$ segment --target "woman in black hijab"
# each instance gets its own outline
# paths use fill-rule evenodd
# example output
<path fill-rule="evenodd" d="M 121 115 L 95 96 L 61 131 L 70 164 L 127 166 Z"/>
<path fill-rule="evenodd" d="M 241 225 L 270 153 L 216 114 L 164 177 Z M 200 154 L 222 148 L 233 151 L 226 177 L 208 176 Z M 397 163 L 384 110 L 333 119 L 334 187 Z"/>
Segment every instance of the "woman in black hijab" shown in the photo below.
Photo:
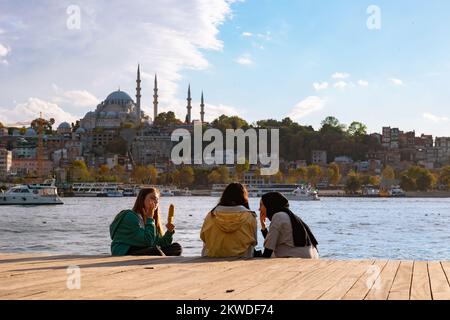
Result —
<path fill-rule="evenodd" d="M 289 202 L 280 192 L 272 192 L 264 195 L 260 202 L 260 216 L 262 228 L 262 232 L 265 239 L 264 246 L 264 257 L 271 257 L 273 253 L 279 258 L 295 257 L 309 259 L 319 259 L 317 248 L 318 243 L 307 224 L 305 223 L 289 209 Z M 265 222 L 267 217 L 271 221 L 270 230 L 267 231 Z"/>

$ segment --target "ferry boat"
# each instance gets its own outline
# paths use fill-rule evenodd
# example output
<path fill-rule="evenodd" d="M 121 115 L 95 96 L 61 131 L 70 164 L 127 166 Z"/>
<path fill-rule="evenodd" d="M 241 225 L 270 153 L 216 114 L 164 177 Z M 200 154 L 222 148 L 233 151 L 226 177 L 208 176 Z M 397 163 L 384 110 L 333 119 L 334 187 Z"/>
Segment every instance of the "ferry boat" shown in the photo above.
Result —
<path fill-rule="evenodd" d="M 265 194 L 271 192 L 279 192 L 283 194 L 288 200 L 297 201 L 315 201 L 320 200 L 319 196 L 317 191 L 312 189 L 310 186 L 300 186 L 297 184 L 261 184 L 259 185 L 250 185 L 246 186 L 250 198 L 261 197 Z M 210 196 L 214 197 L 220 197 L 227 185 L 221 184 L 215 184 L 212 188 Z"/>
<path fill-rule="evenodd" d="M 166 188 L 160 190 L 160 196 L 165 197 L 171 197 L 175 196 L 174 192 L 170 189 Z"/>
<path fill-rule="evenodd" d="M 62 205 L 63 201 L 59 198 L 55 184 L 55 179 L 47 180 L 44 183 L 40 184 L 18 185 L 11 188 L 8 191 L 0 193 L 0 205 Z"/>
<path fill-rule="evenodd" d="M 140 188 L 136 186 L 132 187 L 127 187 L 123 189 L 122 193 L 123 197 L 135 197 L 139 194 Z"/>
<path fill-rule="evenodd" d="M 173 191 L 174 195 L 177 196 L 192 196 L 192 192 L 188 189 L 190 188 L 185 188 L 181 190 L 178 189 L 174 190 Z"/>
<path fill-rule="evenodd" d="M 119 190 L 118 186 L 109 186 L 105 188 L 101 191 L 101 192 L 97 194 L 97 197 L 123 197 L 123 191 Z"/>
<path fill-rule="evenodd" d="M 399 187 L 394 187 L 390 190 L 389 191 L 389 197 L 406 197 L 406 194 L 404 190 L 403 190 Z"/>
<path fill-rule="evenodd" d="M 288 200 L 293 201 L 319 201 L 320 199 L 318 195 L 318 192 L 309 187 L 305 187 L 303 186 L 301 187 L 297 187 L 294 191 L 290 192 L 292 193 L 284 194 Z"/>

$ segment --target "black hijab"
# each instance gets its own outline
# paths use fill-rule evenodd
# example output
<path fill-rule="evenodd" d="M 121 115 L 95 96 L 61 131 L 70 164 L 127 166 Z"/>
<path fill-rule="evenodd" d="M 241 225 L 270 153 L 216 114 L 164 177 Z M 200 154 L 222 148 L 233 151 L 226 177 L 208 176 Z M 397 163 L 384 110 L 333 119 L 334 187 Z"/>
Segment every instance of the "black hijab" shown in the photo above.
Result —
<path fill-rule="evenodd" d="M 266 213 L 267 217 L 271 222 L 273 215 L 279 212 L 284 212 L 288 214 L 291 221 L 293 232 L 294 245 L 297 247 L 313 246 L 317 248 L 318 243 L 307 224 L 305 223 L 289 209 L 289 201 L 281 193 L 277 192 L 272 192 L 266 194 L 262 196 L 262 201 L 266 209 Z"/>

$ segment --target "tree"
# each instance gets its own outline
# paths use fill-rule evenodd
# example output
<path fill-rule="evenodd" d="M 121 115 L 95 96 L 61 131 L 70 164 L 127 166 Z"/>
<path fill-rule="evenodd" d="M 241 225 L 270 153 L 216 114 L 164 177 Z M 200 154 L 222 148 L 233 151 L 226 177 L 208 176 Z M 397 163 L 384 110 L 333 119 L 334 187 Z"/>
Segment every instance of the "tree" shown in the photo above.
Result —
<path fill-rule="evenodd" d="M 157 181 L 157 169 L 152 166 L 136 166 L 133 170 L 131 175 L 133 180 L 137 183 L 144 184 L 155 184 Z"/>
<path fill-rule="evenodd" d="M 410 177 L 406 174 L 402 174 L 400 178 L 400 187 L 405 191 L 413 191 L 417 190 L 417 187 L 415 181 Z"/>
<path fill-rule="evenodd" d="M 119 136 L 120 137 L 118 137 L 111 141 L 106 145 L 106 150 L 111 153 L 114 154 L 122 155 L 126 155 L 128 151 L 128 144 L 126 140 Z"/>
<path fill-rule="evenodd" d="M 401 173 L 401 186 L 404 190 L 409 191 L 415 191 L 417 190 L 422 191 L 426 191 L 431 190 L 435 181 L 434 177 L 431 172 L 427 169 L 422 167 L 416 166 L 412 166 L 406 171 Z"/>
<path fill-rule="evenodd" d="M 195 178 L 194 171 L 191 166 L 183 166 L 179 171 L 179 185 L 183 187 L 191 186 L 194 181 Z"/>
<path fill-rule="evenodd" d="M 335 163 L 331 163 L 328 167 L 327 174 L 328 179 L 330 183 L 330 184 L 337 185 L 341 179 L 340 170 L 339 166 Z"/>
<path fill-rule="evenodd" d="M 69 167 L 69 181 L 76 182 L 86 182 L 91 179 L 90 178 L 91 176 L 87 167 L 84 161 L 80 160 L 75 160 Z"/>
<path fill-rule="evenodd" d="M 355 122 L 352 122 L 347 131 L 347 133 L 351 136 L 356 137 L 360 137 L 366 135 L 367 135 L 367 126 L 359 122 L 353 121 Z"/>
<path fill-rule="evenodd" d="M 355 172 L 353 171 L 348 174 L 345 189 L 345 191 L 350 194 L 355 194 L 360 190 L 362 185 L 361 182 L 359 175 Z"/>
<path fill-rule="evenodd" d="M 316 165 L 311 165 L 307 167 L 307 172 L 308 182 L 315 186 L 316 186 L 320 179 L 321 175 L 321 170 L 320 166 Z"/>
<path fill-rule="evenodd" d="M 367 175 L 363 175 L 365 176 L 360 176 L 360 180 L 362 184 L 362 185 L 366 185 L 379 186 L 380 184 L 380 178 L 377 176 Z"/>
<path fill-rule="evenodd" d="M 440 170 L 439 179 L 440 184 L 442 184 L 448 191 L 450 188 L 450 166 L 445 166 Z"/>
<path fill-rule="evenodd" d="M 221 115 L 220 117 L 216 119 L 211 123 L 212 127 L 220 130 L 223 132 L 227 129 L 245 129 L 249 127 L 248 123 L 243 119 L 237 116 L 232 116 L 230 117 L 225 115 Z"/>
<path fill-rule="evenodd" d="M 332 116 L 328 116 L 328 117 L 324 119 L 321 123 L 322 127 L 322 129 L 329 127 L 330 128 L 338 129 L 341 131 L 343 131 L 344 130 L 346 126 L 345 125 L 340 123 L 338 119 Z"/>
<path fill-rule="evenodd" d="M 220 173 L 216 170 L 213 170 L 208 176 L 208 182 L 211 184 L 219 184 L 221 181 L 221 177 Z"/>
<path fill-rule="evenodd" d="M 387 180 L 391 180 L 395 179 L 395 172 L 393 168 L 389 166 L 386 166 L 382 172 L 382 178 Z"/>
<path fill-rule="evenodd" d="M 237 164 L 236 167 L 236 180 L 241 181 L 245 180 L 244 179 L 244 174 L 250 170 L 250 165 L 248 159 L 247 161 L 246 159 L 245 164 Z"/>
<path fill-rule="evenodd" d="M 183 122 L 181 120 L 177 119 L 174 112 L 170 111 L 166 113 L 163 113 L 165 112 L 159 114 L 154 121 L 154 125 L 158 127 L 169 127 L 175 125 L 181 125 Z"/>

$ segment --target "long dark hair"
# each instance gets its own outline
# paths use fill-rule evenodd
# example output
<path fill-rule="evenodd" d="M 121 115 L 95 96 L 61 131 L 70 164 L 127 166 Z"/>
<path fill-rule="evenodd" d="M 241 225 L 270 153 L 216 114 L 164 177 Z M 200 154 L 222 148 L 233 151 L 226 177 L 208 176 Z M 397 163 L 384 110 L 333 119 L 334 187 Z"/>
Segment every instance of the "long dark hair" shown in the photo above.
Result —
<path fill-rule="evenodd" d="M 230 183 L 225 189 L 217 206 L 243 206 L 250 210 L 248 198 L 248 192 L 246 188 L 240 183 Z"/>
<path fill-rule="evenodd" d="M 273 192 L 262 195 L 262 201 L 266 209 L 266 216 L 270 221 L 276 213 L 280 212 L 284 212 L 288 214 L 291 221 L 293 234 L 294 244 L 297 247 L 313 246 L 317 248 L 318 243 L 316 239 L 307 224 L 305 223 L 296 215 L 289 209 L 289 202 L 287 198 L 278 192 Z"/>
<path fill-rule="evenodd" d="M 154 188 L 143 188 L 145 189 L 141 189 L 137 197 L 134 205 L 132 210 L 137 213 L 141 215 L 144 221 L 145 225 L 147 221 L 147 217 L 145 213 L 145 198 L 146 198 L 148 194 L 154 193 L 159 196 L 160 193 L 158 189 Z M 157 232 L 161 235 L 164 235 L 160 216 L 160 207 L 158 206 L 154 213 L 153 219 L 154 219 Z"/>

